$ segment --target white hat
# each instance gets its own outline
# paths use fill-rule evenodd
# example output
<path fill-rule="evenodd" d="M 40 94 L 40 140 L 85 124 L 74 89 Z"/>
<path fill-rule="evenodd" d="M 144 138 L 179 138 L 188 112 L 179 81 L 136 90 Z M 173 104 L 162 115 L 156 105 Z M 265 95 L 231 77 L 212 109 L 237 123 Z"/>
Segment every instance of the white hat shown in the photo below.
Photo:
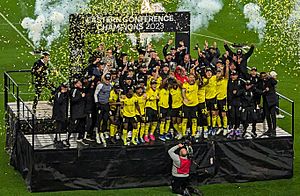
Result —
<path fill-rule="evenodd" d="M 271 77 L 276 77 L 277 75 L 278 74 L 274 71 L 271 71 L 270 74 Z"/>

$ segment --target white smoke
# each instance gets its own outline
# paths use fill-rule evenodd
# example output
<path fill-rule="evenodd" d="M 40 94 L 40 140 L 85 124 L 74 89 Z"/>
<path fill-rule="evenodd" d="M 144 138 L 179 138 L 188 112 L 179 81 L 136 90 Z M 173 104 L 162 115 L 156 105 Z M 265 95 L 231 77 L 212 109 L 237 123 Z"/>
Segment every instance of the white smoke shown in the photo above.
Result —
<path fill-rule="evenodd" d="M 295 4 L 294 8 L 289 17 L 288 22 L 289 25 L 293 25 L 295 24 L 299 26 L 300 26 L 300 22 L 299 24 L 300 18 L 300 0 L 299 0 L 295 2 Z"/>
<path fill-rule="evenodd" d="M 141 13 L 150 13 L 165 12 L 165 8 L 163 7 L 161 3 L 157 3 L 151 4 L 149 0 L 143 0 L 141 7 Z M 145 45 L 153 40 L 157 40 L 163 37 L 164 34 L 162 33 L 140 33 L 139 37 L 141 41 L 141 45 Z M 136 45 L 137 41 L 137 38 L 135 34 L 131 33 L 126 35 L 129 38 L 133 45 Z"/>
<path fill-rule="evenodd" d="M 45 40 L 47 43 L 47 48 L 51 47 L 52 42 L 56 39 L 60 37 L 63 28 L 68 23 L 69 15 L 72 14 L 77 13 L 88 8 L 88 3 L 89 5 L 90 0 L 36 0 L 35 7 L 35 14 L 38 18 L 34 19 L 28 17 L 24 18 L 21 24 L 23 28 L 27 30 L 29 38 L 31 39 L 36 47 L 39 47 L 42 40 Z"/>
<path fill-rule="evenodd" d="M 243 12 L 245 16 L 245 18 L 249 19 L 249 22 L 247 23 L 247 27 L 249 30 L 253 30 L 257 32 L 259 36 L 259 38 L 261 41 L 264 37 L 265 32 L 265 28 L 267 23 L 266 19 L 261 15 L 261 11 L 259 6 L 257 4 L 253 3 L 249 3 L 245 5 L 244 8 Z"/>
<path fill-rule="evenodd" d="M 209 21 L 213 19 L 215 14 L 216 14 L 222 9 L 223 5 L 222 1 L 220 0 L 181 0 L 179 3 L 177 11 L 189 11 L 191 14 L 191 31 L 193 32 L 203 27 L 208 27 Z"/>

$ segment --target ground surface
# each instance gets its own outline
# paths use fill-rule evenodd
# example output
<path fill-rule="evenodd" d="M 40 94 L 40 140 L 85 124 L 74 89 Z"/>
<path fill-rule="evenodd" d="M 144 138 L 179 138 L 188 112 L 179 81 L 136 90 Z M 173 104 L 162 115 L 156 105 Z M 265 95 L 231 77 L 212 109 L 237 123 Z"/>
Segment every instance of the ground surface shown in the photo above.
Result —
<path fill-rule="evenodd" d="M 206 195 L 264 195 L 299 195 L 300 191 L 300 169 L 299 167 L 300 153 L 299 129 L 300 125 L 300 95 L 298 85 L 300 77 L 295 76 L 291 76 L 290 71 L 287 67 L 281 66 L 276 66 L 276 70 L 279 74 L 279 78 L 278 91 L 294 100 L 296 104 L 296 122 L 294 176 L 293 179 L 236 184 L 223 184 L 202 186 L 201 188 Z M 198 30 L 197 34 L 192 34 L 192 44 L 201 43 L 206 39 L 210 42 L 216 41 L 221 49 L 223 42 L 218 39 L 225 39 L 232 42 L 241 42 L 256 43 L 257 47 L 256 51 L 250 61 L 250 66 L 257 66 L 260 70 L 264 69 L 262 65 L 268 61 L 273 62 L 276 60 L 271 53 L 264 53 L 266 47 L 263 43 L 259 43 L 258 37 L 255 33 L 251 32 L 246 29 L 246 21 L 241 15 L 242 3 L 232 4 L 233 0 L 225 0 L 223 10 L 218 13 L 207 29 Z M 33 49 L 28 47 L 23 38 L 0 16 L 0 74 L 7 70 L 27 69 L 31 67 L 34 59 L 28 52 Z M 0 121 L 1 128 L 0 133 L 0 195 L 30 195 L 21 176 L 8 164 L 9 160 L 7 155 L 4 150 L 5 137 L 4 120 Z M 0 0 L 0 12 L 11 21 L 13 25 L 25 35 L 25 33 L 20 25 L 20 21 L 26 16 L 33 16 L 34 0 Z M 38 193 L 34 195 L 135 195 L 171 195 L 168 187 L 156 187 L 154 188 L 132 189 L 121 190 L 93 191 L 60 192 L 54 193 Z M 289 120 L 287 117 L 279 122 L 280 126 L 286 129 L 290 129 Z M 1 108 L 0 117 L 4 118 L 3 101 L 3 94 L 0 97 Z M 282 103 L 282 107 L 287 110 L 291 109 L 286 103 Z M 173 10 L 175 5 L 163 4 L 170 6 L 169 10 Z M 19 81 L 25 81 L 29 78 L 18 78 Z M 203 35 L 214 37 L 212 38 L 203 37 Z M 3 89 L 3 84 L 1 81 L 0 88 Z M 158 45 L 163 45 L 163 42 L 159 42 Z M 270 71 L 265 67 L 266 71 Z"/>

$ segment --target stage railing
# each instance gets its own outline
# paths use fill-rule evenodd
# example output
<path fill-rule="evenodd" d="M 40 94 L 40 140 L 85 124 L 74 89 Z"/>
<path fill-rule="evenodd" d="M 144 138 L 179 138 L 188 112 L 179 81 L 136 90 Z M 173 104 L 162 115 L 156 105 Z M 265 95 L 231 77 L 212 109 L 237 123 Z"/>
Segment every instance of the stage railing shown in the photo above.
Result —
<path fill-rule="evenodd" d="M 9 121 L 8 110 L 9 96 L 12 96 L 17 105 L 16 112 L 16 127 L 15 131 L 16 131 L 15 137 L 12 139 L 16 140 L 17 138 L 17 134 L 20 130 L 20 119 L 24 120 L 25 124 L 29 129 L 32 135 L 32 147 L 34 152 L 34 144 L 35 126 L 37 122 L 37 118 L 35 114 L 33 113 L 32 109 L 28 107 L 23 100 L 20 95 L 20 87 L 23 86 L 28 86 L 28 83 L 17 83 L 13 78 L 10 73 L 31 73 L 31 70 L 17 70 L 15 71 L 8 71 L 4 73 L 4 106 L 6 114 L 5 113 L 6 126 L 8 125 Z M 33 78 L 31 75 L 31 82 L 33 85 Z M 6 138 L 6 146 L 8 146 L 8 142 Z M 16 141 L 14 141 L 13 140 L 14 146 Z"/>
<path fill-rule="evenodd" d="M 280 109 L 280 105 L 279 103 L 279 107 L 276 108 L 282 113 L 290 117 L 291 119 L 291 129 L 290 129 L 293 139 L 294 142 L 295 128 L 295 104 L 293 100 L 277 92 L 276 94 L 278 95 L 280 101 L 280 99 L 282 99 L 288 102 L 290 106 L 291 111 L 290 112 L 285 110 L 281 108 Z"/>

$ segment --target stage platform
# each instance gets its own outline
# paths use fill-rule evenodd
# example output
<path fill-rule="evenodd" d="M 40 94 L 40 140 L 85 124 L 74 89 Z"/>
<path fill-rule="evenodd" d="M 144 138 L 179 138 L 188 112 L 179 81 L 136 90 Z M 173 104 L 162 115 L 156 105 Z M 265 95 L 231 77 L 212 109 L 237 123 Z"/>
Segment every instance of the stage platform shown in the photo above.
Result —
<path fill-rule="evenodd" d="M 69 147 L 56 149 L 53 142 L 54 135 L 51 117 L 52 106 L 45 102 L 40 102 L 37 108 L 36 127 L 34 136 L 26 124 L 33 119 L 29 112 L 20 112 L 20 119 L 16 118 L 17 104 L 8 102 L 8 115 L 7 140 L 7 149 L 11 158 L 11 164 L 22 174 L 29 190 L 33 192 L 92 189 L 94 190 L 159 186 L 170 185 L 172 162 L 167 153 L 168 149 L 174 145 L 178 144 L 178 140 L 166 142 L 156 141 L 149 144 L 124 146 L 120 144 L 108 144 L 107 148 L 90 141 L 87 146 L 76 142 L 76 133 L 72 134 Z M 193 144 L 194 154 L 193 158 L 194 162 L 191 171 L 191 181 L 193 185 L 232 182 L 244 182 L 288 178 L 293 177 L 293 135 L 280 128 L 276 129 L 277 136 L 272 138 L 262 136 L 264 132 L 264 124 L 260 122 L 257 126 L 257 133 L 259 137 L 255 138 L 248 137 L 242 139 L 232 140 L 216 137 Z M 25 102 L 27 108 L 31 108 L 31 102 Z M 60 136 L 65 139 L 66 133 Z M 34 146 L 31 144 L 34 137 Z M 16 126 L 18 121 L 21 126 Z"/>

